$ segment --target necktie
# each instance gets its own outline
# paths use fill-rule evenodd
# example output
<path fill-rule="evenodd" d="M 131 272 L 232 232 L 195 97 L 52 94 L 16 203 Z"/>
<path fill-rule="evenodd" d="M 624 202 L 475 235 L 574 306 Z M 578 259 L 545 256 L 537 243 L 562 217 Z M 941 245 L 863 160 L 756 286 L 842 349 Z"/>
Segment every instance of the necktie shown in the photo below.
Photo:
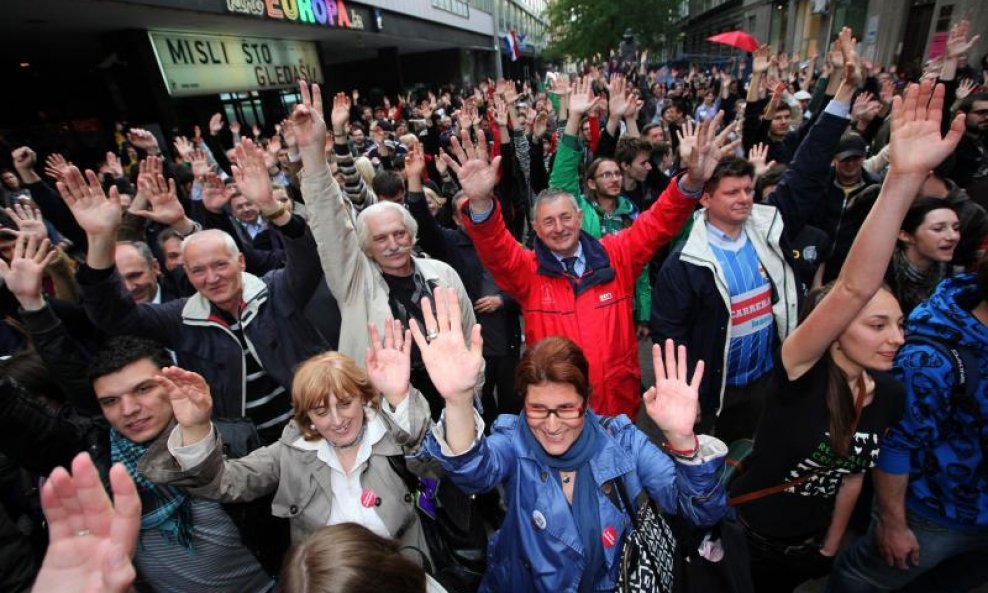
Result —
<path fill-rule="evenodd" d="M 578 258 L 574 256 L 561 258 L 563 263 L 566 271 L 570 276 L 578 277 L 576 272 L 575 265 Z"/>

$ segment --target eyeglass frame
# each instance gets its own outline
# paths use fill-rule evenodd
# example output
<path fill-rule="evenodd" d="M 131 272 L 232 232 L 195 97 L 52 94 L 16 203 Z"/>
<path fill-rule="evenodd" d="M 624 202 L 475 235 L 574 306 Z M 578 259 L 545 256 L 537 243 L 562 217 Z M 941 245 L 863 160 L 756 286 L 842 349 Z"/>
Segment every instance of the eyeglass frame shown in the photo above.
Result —
<path fill-rule="evenodd" d="M 619 170 L 620 171 L 605 171 L 597 175 L 594 175 L 593 179 L 604 179 L 604 180 L 612 178 L 623 178 L 623 172 Z"/>
<path fill-rule="evenodd" d="M 555 415 L 558 420 L 575 420 L 584 417 L 588 409 L 587 404 L 581 404 L 575 408 L 540 408 L 540 414 L 544 412 L 544 416 L 534 416 L 530 413 L 532 409 L 525 403 L 524 408 L 527 418 L 535 420 L 547 420 L 550 416 Z M 572 410 L 576 410 L 576 415 L 572 417 L 565 417 L 559 413 L 561 409 L 567 411 Z"/>

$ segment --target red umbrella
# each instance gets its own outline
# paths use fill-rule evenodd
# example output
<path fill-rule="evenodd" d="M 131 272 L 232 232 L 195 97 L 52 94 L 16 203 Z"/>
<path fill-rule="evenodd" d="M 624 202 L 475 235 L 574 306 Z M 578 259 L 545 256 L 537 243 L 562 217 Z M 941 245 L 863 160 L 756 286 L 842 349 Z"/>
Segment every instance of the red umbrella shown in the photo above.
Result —
<path fill-rule="evenodd" d="M 754 52 L 761 44 L 751 35 L 742 31 L 733 31 L 719 34 L 707 38 L 708 41 L 719 43 L 738 48 L 747 52 Z"/>

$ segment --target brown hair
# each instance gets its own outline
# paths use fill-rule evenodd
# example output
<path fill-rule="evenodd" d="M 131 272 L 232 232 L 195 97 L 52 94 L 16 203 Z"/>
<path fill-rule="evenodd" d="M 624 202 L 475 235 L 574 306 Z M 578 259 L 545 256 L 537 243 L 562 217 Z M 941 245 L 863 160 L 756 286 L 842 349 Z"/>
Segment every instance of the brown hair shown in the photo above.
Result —
<path fill-rule="evenodd" d="M 294 410 L 294 419 L 305 440 L 312 441 L 323 438 L 318 432 L 311 429 L 307 413 L 311 410 L 327 404 L 331 393 L 342 403 L 349 403 L 353 397 L 360 397 L 363 405 L 368 405 L 376 409 L 379 403 L 377 393 L 365 371 L 358 366 L 353 360 L 337 352 L 327 352 L 315 356 L 303 362 L 296 370 L 292 384 L 292 402 Z"/>
<path fill-rule="evenodd" d="M 847 456 L 853 436 L 851 432 L 855 417 L 855 397 L 850 388 L 847 377 L 834 360 L 828 347 L 822 355 L 827 368 L 827 377 L 825 391 L 825 398 L 828 411 L 828 427 L 832 450 L 839 456 Z M 806 301 L 800 316 L 799 323 L 804 321 L 836 284 L 836 279 L 823 286 L 811 290 L 807 295 Z M 881 289 L 892 293 L 888 286 L 883 285 Z"/>
<path fill-rule="evenodd" d="M 529 386 L 545 383 L 560 383 L 572 385 L 585 404 L 589 401 L 591 390 L 589 379 L 589 364 L 584 354 L 578 345 L 569 339 L 558 336 L 550 336 L 541 340 L 526 350 L 517 368 L 516 375 L 516 392 L 524 399 Z"/>
<path fill-rule="evenodd" d="M 344 523 L 321 528 L 290 550 L 281 569 L 280 590 L 287 593 L 426 593 L 426 573 L 421 566 L 400 554 L 401 546 L 399 542 L 379 536 L 357 523 Z"/>

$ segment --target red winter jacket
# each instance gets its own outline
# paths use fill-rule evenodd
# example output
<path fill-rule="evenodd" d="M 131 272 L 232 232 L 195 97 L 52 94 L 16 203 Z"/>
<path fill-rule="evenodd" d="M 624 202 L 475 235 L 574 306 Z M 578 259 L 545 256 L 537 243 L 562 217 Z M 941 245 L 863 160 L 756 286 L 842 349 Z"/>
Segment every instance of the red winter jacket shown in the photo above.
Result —
<path fill-rule="evenodd" d="M 685 197 L 678 189 L 678 180 L 674 180 L 651 208 L 640 215 L 629 228 L 598 240 L 583 232 L 580 237 L 587 263 L 583 276 L 578 280 L 566 275 L 560 263 L 542 242 L 536 238 L 534 251 L 522 248 L 506 229 L 496 199 L 494 212 L 483 222 L 473 223 L 467 210 L 463 212 L 462 220 L 481 260 L 499 286 L 514 297 L 522 306 L 527 344 L 533 344 L 544 337 L 555 335 L 567 337 L 580 345 L 589 362 L 592 390 L 591 407 L 602 416 L 625 414 L 634 421 L 640 402 L 640 372 L 633 310 L 636 280 L 657 250 L 676 236 L 693 211 L 697 201 Z"/>

